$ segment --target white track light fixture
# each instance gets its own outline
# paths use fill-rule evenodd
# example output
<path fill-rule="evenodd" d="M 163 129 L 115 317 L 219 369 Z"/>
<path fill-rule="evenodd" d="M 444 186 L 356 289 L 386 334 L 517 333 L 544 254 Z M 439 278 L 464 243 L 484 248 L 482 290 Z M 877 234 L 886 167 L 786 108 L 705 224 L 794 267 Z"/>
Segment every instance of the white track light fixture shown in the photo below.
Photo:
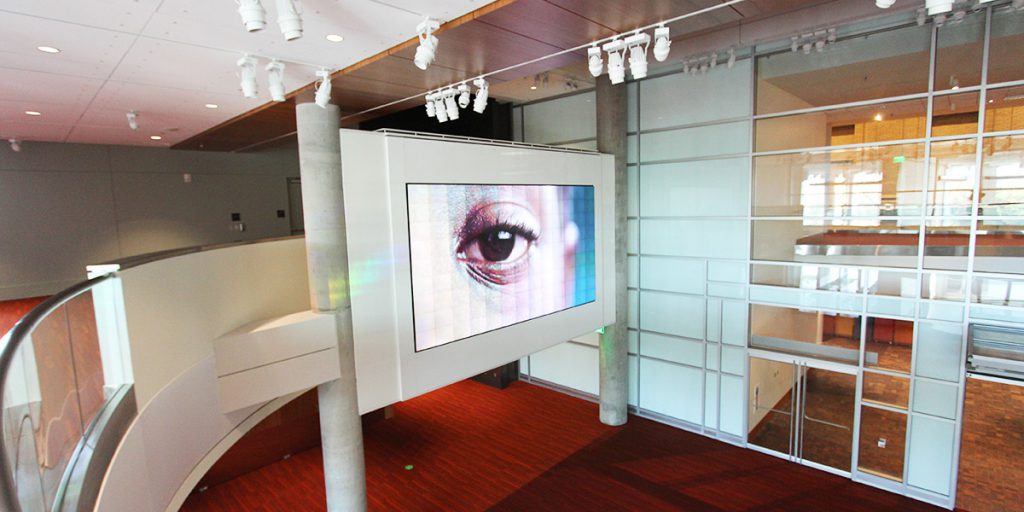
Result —
<path fill-rule="evenodd" d="M 624 59 L 625 45 L 623 41 L 619 39 L 615 39 L 601 46 L 603 50 L 608 53 L 608 75 L 612 84 L 620 84 L 624 82 L 625 76 L 625 66 Z"/>
<path fill-rule="evenodd" d="M 470 91 L 467 84 L 463 83 L 458 86 L 458 90 L 459 94 L 458 99 L 458 104 L 460 108 L 467 108 L 471 101 Z"/>
<path fill-rule="evenodd" d="M 293 0 L 277 0 L 278 25 L 287 42 L 303 37 L 303 23 L 299 12 Z"/>
<path fill-rule="evenodd" d="M 928 14 L 933 16 L 939 14 L 951 12 L 955 0 L 926 0 L 925 4 Z"/>
<path fill-rule="evenodd" d="M 426 103 L 425 104 L 427 117 L 431 118 L 435 117 L 436 109 L 435 111 L 434 97 L 434 93 L 428 93 L 425 98 Z"/>
<path fill-rule="evenodd" d="M 133 110 L 126 113 L 126 116 L 129 127 L 132 130 L 137 130 L 139 126 L 137 119 L 137 112 Z"/>
<path fill-rule="evenodd" d="M 322 108 L 327 108 L 331 100 L 331 92 L 332 86 L 331 81 L 330 72 L 327 68 L 322 68 L 316 72 L 316 76 L 321 80 L 320 84 L 317 86 L 315 94 L 315 103 Z"/>
<path fill-rule="evenodd" d="M 432 34 L 440 27 L 439 21 L 427 17 L 424 21 L 417 25 L 416 29 L 418 34 L 419 42 L 414 58 L 414 62 L 417 67 L 422 70 L 426 70 L 434 60 L 439 42 L 437 37 Z"/>
<path fill-rule="evenodd" d="M 457 93 L 454 89 L 450 88 L 444 93 L 445 97 L 444 103 L 447 111 L 448 118 L 453 121 L 459 119 L 459 108 L 455 98 Z"/>
<path fill-rule="evenodd" d="M 266 12 L 259 0 L 238 0 L 238 11 L 242 19 L 243 24 L 248 32 L 254 32 L 263 30 L 266 26 Z"/>
<path fill-rule="evenodd" d="M 435 116 L 440 123 L 447 122 L 449 119 L 444 100 L 444 95 L 443 91 L 437 91 L 434 95 Z"/>
<path fill-rule="evenodd" d="M 660 62 L 664 62 L 667 58 L 669 54 L 671 43 L 669 28 L 665 26 L 660 26 L 655 29 L 654 37 L 655 41 L 654 45 L 653 54 L 656 61 Z"/>
<path fill-rule="evenodd" d="M 624 43 L 628 49 L 630 72 L 634 80 L 645 78 L 648 72 L 647 50 L 651 39 L 649 34 L 645 33 L 637 32 L 625 39 Z"/>
<path fill-rule="evenodd" d="M 473 109 L 476 113 L 481 114 L 486 110 L 489 93 L 489 87 L 487 82 L 482 77 L 474 81 L 474 85 L 478 88 L 473 103 Z"/>
<path fill-rule="evenodd" d="M 596 78 L 600 76 L 603 71 L 604 64 L 602 58 L 602 53 L 601 48 L 595 45 L 588 49 L 588 68 L 591 75 Z"/>
<path fill-rule="evenodd" d="M 21 141 L 17 139 L 11 138 L 13 139 L 9 139 L 10 146 L 12 151 L 15 152 L 20 152 L 21 150 Z"/>
<path fill-rule="evenodd" d="M 895 0 L 876 0 L 876 5 L 878 8 L 887 9 L 891 7 L 895 4 Z"/>
<path fill-rule="evenodd" d="M 258 94 L 258 89 L 256 79 L 256 70 L 257 60 L 249 55 L 245 55 L 237 61 L 237 65 L 240 69 L 240 86 L 244 97 L 249 98 L 256 98 Z"/>
<path fill-rule="evenodd" d="M 283 102 L 287 99 L 285 97 L 284 74 L 285 64 L 275 59 L 270 62 L 265 68 L 268 78 L 268 89 L 273 101 L 278 102 Z"/>

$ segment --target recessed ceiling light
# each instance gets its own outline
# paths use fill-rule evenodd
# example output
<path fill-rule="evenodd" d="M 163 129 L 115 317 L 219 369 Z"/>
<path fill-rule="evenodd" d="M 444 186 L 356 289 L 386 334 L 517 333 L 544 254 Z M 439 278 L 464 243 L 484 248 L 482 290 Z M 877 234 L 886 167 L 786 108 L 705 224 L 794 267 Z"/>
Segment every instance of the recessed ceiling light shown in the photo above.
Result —
<path fill-rule="evenodd" d="M 39 46 L 38 45 L 37 50 L 47 53 L 56 54 L 54 53 L 59 53 L 61 50 L 57 48 L 49 46 Z"/>
<path fill-rule="evenodd" d="M 205 104 L 204 106 L 209 109 L 217 109 L 219 106 L 217 104 L 207 103 L 209 104 Z"/>
<path fill-rule="evenodd" d="M 150 136 L 151 141 L 152 140 L 157 141 L 162 139 L 162 137 L 158 135 L 154 135 Z"/>
<path fill-rule="evenodd" d="M 330 34 L 325 36 L 326 40 L 336 43 L 341 42 L 345 39 L 340 35 L 334 34 Z"/>
<path fill-rule="evenodd" d="M 25 114 L 32 116 L 39 116 L 42 114 L 40 113 L 41 112 L 28 110 L 29 111 L 25 111 Z"/>
<path fill-rule="evenodd" d="M 531 87 L 530 85 L 530 90 L 536 90 L 537 88 L 537 86 L 536 85 L 532 85 Z"/>
<path fill-rule="evenodd" d="M 883 119 L 883 117 L 881 113 L 878 113 L 874 116 L 874 120 L 877 121 L 882 121 Z"/>

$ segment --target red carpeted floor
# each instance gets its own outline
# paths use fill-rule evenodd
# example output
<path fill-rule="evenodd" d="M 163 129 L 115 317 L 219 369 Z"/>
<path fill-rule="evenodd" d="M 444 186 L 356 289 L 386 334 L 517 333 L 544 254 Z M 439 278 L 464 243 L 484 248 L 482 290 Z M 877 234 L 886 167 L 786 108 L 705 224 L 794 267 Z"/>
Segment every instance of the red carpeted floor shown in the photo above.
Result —
<path fill-rule="evenodd" d="M 420 511 L 707 510 L 812 511 L 941 510 L 920 502 L 852 482 L 846 479 L 633 416 L 624 428 L 605 427 L 598 422 L 596 404 L 518 381 L 503 392 L 468 380 L 397 405 L 395 418 L 370 425 L 365 432 L 368 491 L 371 511 Z M 182 511 L 325 511 L 320 450 L 315 448 L 190 497 Z"/>

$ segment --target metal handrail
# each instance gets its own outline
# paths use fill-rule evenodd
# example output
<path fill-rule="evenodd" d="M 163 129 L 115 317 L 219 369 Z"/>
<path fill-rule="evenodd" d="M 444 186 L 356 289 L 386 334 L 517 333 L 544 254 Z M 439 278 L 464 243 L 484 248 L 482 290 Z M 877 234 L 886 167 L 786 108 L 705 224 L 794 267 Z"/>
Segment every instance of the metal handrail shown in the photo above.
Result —
<path fill-rule="evenodd" d="M 7 379 L 17 350 L 44 318 L 72 299 L 110 278 L 115 274 L 109 273 L 83 281 L 63 290 L 43 301 L 18 321 L 5 338 L 0 349 L 0 401 L 4 395 Z M 0 439 L 0 504 L 2 509 L 14 512 L 20 512 L 21 508 L 17 498 L 17 491 L 14 477 L 8 465 L 8 452 L 6 444 Z"/>

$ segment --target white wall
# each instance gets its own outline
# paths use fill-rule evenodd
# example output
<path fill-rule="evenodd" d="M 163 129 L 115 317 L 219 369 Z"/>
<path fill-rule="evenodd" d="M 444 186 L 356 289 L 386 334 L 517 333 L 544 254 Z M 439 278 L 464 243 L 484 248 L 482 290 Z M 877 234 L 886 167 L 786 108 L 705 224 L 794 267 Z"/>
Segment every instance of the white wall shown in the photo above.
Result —
<path fill-rule="evenodd" d="M 287 177 L 298 176 L 298 158 L 294 145 L 261 152 L 244 154 L 184 151 L 153 148 L 26 142 L 19 153 L 0 147 L 0 250 L 0 300 L 51 294 L 85 277 L 85 265 L 154 251 L 198 245 L 289 235 Z M 230 231 L 230 213 L 240 213 L 247 230 L 243 232 Z M 192 174 L 192 183 L 185 183 L 183 172 Z M 278 209 L 286 211 L 284 219 L 275 217 Z"/>

